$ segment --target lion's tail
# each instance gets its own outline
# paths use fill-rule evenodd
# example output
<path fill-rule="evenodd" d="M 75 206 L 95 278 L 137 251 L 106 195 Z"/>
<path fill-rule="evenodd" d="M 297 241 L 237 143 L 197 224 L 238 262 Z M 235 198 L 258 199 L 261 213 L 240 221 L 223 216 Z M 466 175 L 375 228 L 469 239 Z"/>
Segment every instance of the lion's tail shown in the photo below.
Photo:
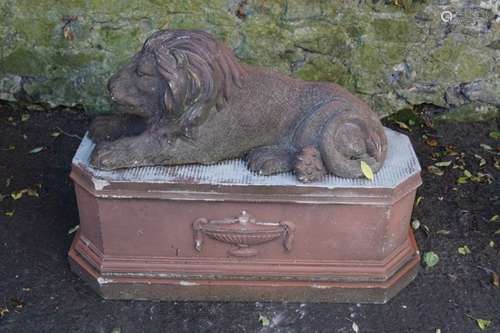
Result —
<path fill-rule="evenodd" d="M 328 172 L 340 177 L 355 178 L 363 176 L 361 168 L 361 161 L 366 162 L 374 173 L 378 171 L 382 166 L 387 153 L 387 138 L 383 127 L 375 115 L 365 112 L 360 112 L 353 111 L 349 112 L 340 112 L 333 115 L 324 125 L 319 146 L 323 162 Z"/>

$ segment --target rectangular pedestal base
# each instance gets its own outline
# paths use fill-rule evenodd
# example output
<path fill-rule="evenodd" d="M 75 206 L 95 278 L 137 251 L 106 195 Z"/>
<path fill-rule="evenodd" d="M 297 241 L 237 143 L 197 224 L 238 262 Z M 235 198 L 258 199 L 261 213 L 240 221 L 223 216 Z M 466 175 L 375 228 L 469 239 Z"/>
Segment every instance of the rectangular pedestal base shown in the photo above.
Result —
<path fill-rule="evenodd" d="M 419 164 L 408 138 L 387 129 L 389 143 L 387 159 L 373 180 L 340 178 L 329 175 L 320 181 L 306 184 L 298 182 L 293 174 L 288 173 L 262 177 L 249 171 L 242 160 L 225 161 L 215 165 L 188 165 L 165 167 L 147 167 L 110 171 L 96 170 L 89 162 L 94 145 L 88 138 L 84 139 L 73 161 L 71 177 L 74 181 L 80 216 L 80 227 L 69 254 L 72 269 L 85 279 L 105 298 L 120 299 L 162 299 L 177 300 L 357 302 L 384 303 L 412 280 L 419 264 L 419 256 L 410 225 L 416 190 L 421 183 Z"/>

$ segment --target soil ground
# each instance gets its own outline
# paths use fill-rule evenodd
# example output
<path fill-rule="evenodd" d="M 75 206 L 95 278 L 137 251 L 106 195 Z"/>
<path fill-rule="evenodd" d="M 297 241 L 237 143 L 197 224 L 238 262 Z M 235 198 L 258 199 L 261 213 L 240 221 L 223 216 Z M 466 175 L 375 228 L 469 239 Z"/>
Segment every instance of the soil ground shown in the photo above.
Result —
<path fill-rule="evenodd" d="M 416 233 L 419 246 L 423 253 L 433 250 L 441 260 L 432 268 L 422 268 L 416 280 L 386 305 L 271 303 L 148 302 L 144 301 L 104 301 L 70 271 L 66 255 L 73 237 L 68 231 L 79 223 L 73 187 L 68 177 L 71 159 L 88 124 L 88 118 L 82 113 L 67 111 L 33 112 L 0 106 L 0 192 L 5 196 L 0 203 L 0 332 L 262 332 L 353 332 L 353 322 L 359 327 L 359 332 L 437 332 L 481 332 L 476 318 L 492 321 L 486 332 L 500 332 L 500 290 L 492 282 L 492 271 L 500 272 L 500 231 L 500 218 L 495 222 L 488 221 L 500 211 L 500 171 L 493 166 L 500 143 L 489 137 L 490 132 L 499 128 L 499 122 L 437 125 L 433 128 L 415 126 L 410 133 L 389 122 L 391 126 L 410 135 L 423 167 L 423 185 L 418 192 L 419 201 L 412 218 L 421 221 Z M 457 180 L 465 171 L 452 166 L 464 165 L 474 178 L 478 171 L 493 176 L 490 184 L 484 175 L 481 182 L 466 177 L 466 183 L 458 185 Z M 430 173 L 426 167 L 436 162 L 454 160 L 449 167 L 440 167 L 445 173 L 441 176 Z M 464 245 L 471 251 L 461 256 L 458 249 Z M 267 326 L 258 321 L 260 316 L 270 320 Z M 445 146 L 450 144 L 447 156 L 431 155 L 446 152 Z M 453 150 L 464 155 L 453 155 Z M 482 158 L 486 164 L 479 167 Z"/>

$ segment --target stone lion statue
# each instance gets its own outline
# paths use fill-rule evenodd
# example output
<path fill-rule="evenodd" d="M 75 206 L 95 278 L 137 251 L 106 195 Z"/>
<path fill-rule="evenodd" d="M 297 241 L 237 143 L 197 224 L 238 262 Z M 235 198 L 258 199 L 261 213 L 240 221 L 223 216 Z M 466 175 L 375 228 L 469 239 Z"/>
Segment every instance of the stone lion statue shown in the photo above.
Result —
<path fill-rule="evenodd" d="M 262 175 L 293 171 L 299 180 L 304 182 L 315 181 L 329 173 L 341 177 L 362 177 L 360 161 L 366 162 L 374 172 L 380 169 L 386 156 L 387 142 L 384 130 L 376 114 L 363 102 L 338 85 L 331 83 L 302 81 L 271 70 L 240 63 L 229 49 L 207 32 L 186 30 L 166 30 L 156 32 L 147 39 L 141 51 L 109 80 L 108 87 L 115 111 L 110 115 L 97 117 L 91 125 L 90 134 L 96 144 L 91 163 L 97 168 L 110 170 L 120 168 L 157 165 L 173 165 L 194 163 L 209 164 L 232 158 L 245 158 L 249 169 Z"/>

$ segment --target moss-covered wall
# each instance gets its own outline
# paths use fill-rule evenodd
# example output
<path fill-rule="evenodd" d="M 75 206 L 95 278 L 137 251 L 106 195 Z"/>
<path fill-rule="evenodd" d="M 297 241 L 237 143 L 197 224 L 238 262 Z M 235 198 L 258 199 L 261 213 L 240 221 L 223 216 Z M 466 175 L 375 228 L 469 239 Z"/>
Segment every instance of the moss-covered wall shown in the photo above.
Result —
<path fill-rule="evenodd" d="M 500 19 L 495 18 L 494 8 L 481 8 L 480 1 L 444 0 L 351 0 L 324 1 L 302 0 L 188 0 L 180 1 L 158 0 L 64 0 L 2 0 L 0 4 L 0 99 L 50 106 L 65 105 L 81 105 L 90 112 L 106 112 L 109 108 L 105 87 L 106 79 L 139 48 L 146 37 L 157 29 L 194 28 L 210 31 L 231 46 L 242 61 L 269 67 L 305 79 L 337 82 L 363 98 L 383 115 L 422 104 L 431 104 L 448 110 L 446 117 L 464 116 L 475 119 L 496 111 L 500 105 L 500 90 L 498 63 L 500 44 Z M 454 15 L 451 22 L 445 23 L 440 16 L 446 9 Z"/>

